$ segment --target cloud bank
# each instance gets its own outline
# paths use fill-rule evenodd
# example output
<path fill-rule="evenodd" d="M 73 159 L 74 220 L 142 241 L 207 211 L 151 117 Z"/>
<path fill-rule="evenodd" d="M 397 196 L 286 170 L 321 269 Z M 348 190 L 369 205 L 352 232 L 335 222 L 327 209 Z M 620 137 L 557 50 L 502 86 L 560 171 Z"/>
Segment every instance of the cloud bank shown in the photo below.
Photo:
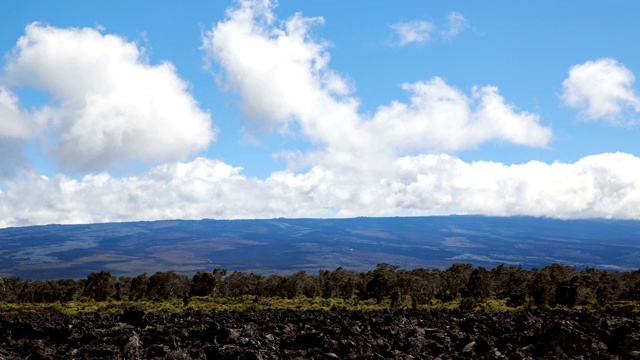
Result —
<path fill-rule="evenodd" d="M 640 158 L 625 153 L 613 153 L 586 157 L 572 164 L 531 162 L 512 166 L 490 162 L 467 163 L 450 155 L 422 155 L 397 158 L 384 176 L 374 176 L 370 173 L 343 169 L 328 170 L 317 166 L 305 173 L 278 172 L 263 180 L 244 177 L 240 169 L 215 160 L 200 158 L 193 161 L 161 165 L 140 176 L 120 178 L 114 178 L 105 173 L 90 175 L 78 180 L 61 175 L 51 178 L 32 176 L 25 180 L 8 182 L 0 195 L 0 227 L 8 226 L 51 223 L 77 223 L 169 219 L 307 217 L 332 217 L 449 214 L 526 215 L 565 218 L 597 218 L 640 219 Z"/>

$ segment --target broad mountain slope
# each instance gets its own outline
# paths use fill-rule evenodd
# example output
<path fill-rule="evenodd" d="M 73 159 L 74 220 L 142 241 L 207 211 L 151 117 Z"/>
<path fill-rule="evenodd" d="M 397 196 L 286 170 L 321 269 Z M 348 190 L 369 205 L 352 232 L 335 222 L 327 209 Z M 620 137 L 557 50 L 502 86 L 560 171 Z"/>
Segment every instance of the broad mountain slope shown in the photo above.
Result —
<path fill-rule="evenodd" d="M 640 267 L 640 221 L 600 220 L 565 220 L 525 217 L 436 216 L 432 217 L 412 217 L 324 219 L 208 220 L 189 221 L 183 220 L 79 225 L 50 225 L 0 229 L 0 277 L 17 276 L 24 279 L 82 278 L 92 272 L 106 270 L 115 275 L 134 275 L 171 270 L 186 274 L 218 268 L 257 273 L 289 273 L 302 270 L 314 274 L 320 269 L 334 269 L 340 266 L 350 270 L 363 271 L 372 269 L 381 262 L 399 265 L 405 268 L 428 267 L 446 268 L 457 262 L 467 262 L 491 268 L 500 265 L 521 265 L 526 268 L 539 267 L 555 263 L 614 270 L 634 270 Z"/>

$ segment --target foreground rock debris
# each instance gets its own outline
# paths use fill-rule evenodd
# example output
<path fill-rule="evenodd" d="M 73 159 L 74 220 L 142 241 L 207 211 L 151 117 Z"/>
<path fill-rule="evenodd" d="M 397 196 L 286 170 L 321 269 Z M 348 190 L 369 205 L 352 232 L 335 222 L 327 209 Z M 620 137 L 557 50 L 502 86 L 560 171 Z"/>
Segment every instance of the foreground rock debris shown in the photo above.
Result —
<path fill-rule="evenodd" d="M 313 311 L 269 310 L 238 312 L 188 312 L 180 314 L 146 314 L 140 310 L 130 309 L 121 314 L 70 316 L 53 313 L 0 316 L 0 359 L 286 359 L 539 359 L 543 358 L 566 359 L 640 359 L 640 317 L 637 313 L 613 314 L 581 312 L 528 310 L 505 313 L 446 311 Z"/>

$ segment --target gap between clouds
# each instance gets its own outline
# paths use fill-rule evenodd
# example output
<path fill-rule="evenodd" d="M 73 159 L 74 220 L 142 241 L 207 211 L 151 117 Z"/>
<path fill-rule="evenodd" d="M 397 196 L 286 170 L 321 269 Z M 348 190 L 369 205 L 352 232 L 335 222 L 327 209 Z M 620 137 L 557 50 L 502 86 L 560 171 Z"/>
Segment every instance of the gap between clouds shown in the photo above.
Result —
<path fill-rule="evenodd" d="M 328 44 L 316 41 L 309 36 L 310 27 L 323 20 L 296 15 L 284 21 L 276 19 L 271 2 L 240 1 L 203 38 L 203 52 L 220 67 L 221 85 L 240 95 L 245 115 L 276 130 L 297 124 L 303 136 L 319 146 L 317 153 L 303 154 L 293 161 L 309 166 L 308 172 L 280 171 L 263 180 L 243 176 L 240 168 L 202 157 L 189 162 L 174 162 L 207 146 L 215 137 L 209 114 L 200 109 L 171 64 L 149 65 L 138 46 L 114 35 L 105 35 L 93 29 L 59 29 L 38 24 L 30 25 L 9 58 L 0 94 L 0 142 L 27 141 L 53 133 L 53 154 L 64 168 L 93 171 L 78 181 L 64 174 L 48 178 L 29 171 L 20 178 L 5 180 L 0 189 L 0 226 L 166 219 L 304 217 L 449 214 L 528 215 L 568 218 L 595 217 L 640 218 L 640 158 L 622 153 L 588 156 L 573 164 L 532 162 L 511 166 L 489 162 L 466 163 L 450 155 L 436 154 L 475 148 L 489 141 L 502 141 L 527 146 L 546 146 L 553 136 L 550 129 L 540 125 L 538 116 L 509 105 L 494 86 L 476 86 L 469 95 L 438 78 L 401 85 L 409 95 L 409 103 L 394 101 L 367 117 L 360 114 L 351 81 L 329 67 Z M 598 103 L 599 92 L 589 92 L 590 81 L 573 81 L 573 67 L 566 82 L 563 98 L 571 106 Z M 10 87 L 30 86 L 50 93 L 53 101 L 40 109 L 22 110 Z M 133 159 L 164 163 L 136 176 L 114 178 L 105 170 Z M 628 90 L 629 82 L 619 81 L 612 84 Z M 571 91 L 581 100 L 571 103 Z M 614 101 L 627 101 L 620 95 Z"/>

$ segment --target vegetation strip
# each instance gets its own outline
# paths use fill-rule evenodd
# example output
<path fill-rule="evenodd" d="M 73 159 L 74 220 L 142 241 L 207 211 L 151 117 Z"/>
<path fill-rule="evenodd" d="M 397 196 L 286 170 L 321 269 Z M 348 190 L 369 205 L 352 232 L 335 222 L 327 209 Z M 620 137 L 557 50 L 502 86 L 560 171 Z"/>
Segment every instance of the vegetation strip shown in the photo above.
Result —
<path fill-rule="evenodd" d="M 86 279 L 74 280 L 24 281 L 17 278 L 0 278 L 0 311 L 7 313 L 20 313 L 52 310 L 68 314 L 95 312 L 120 312 L 132 306 L 153 312 L 180 312 L 190 310 L 247 310 L 270 309 L 327 310 L 333 309 L 370 310 L 389 308 L 487 310 L 516 310 L 530 307 L 584 309 L 625 308 L 629 311 L 640 311 L 640 270 L 629 272 L 611 272 L 588 268 L 579 272 L 575 267 L 555 264 L 539 269 L 526 270 L 520 267 L 501 265 L 491 270 L 466 264 L 458 263 L 445 270 L 419 268 L 407 270 L 383 262 L 372 271 L 357 273 L 340 268 L 333 270 L 322 270 L 314 276 L 299 272 L 284 276 L 274 274 L 266 276 L 236 272 L 228 275 L 226 270 L 217 269 L 212 272 L 198 272 L 192 278 L 172 272 L 158 272 L 150 276 L 145 273 L 134 277 L 115 277 L 105 271 L 89 274 Z"/>

